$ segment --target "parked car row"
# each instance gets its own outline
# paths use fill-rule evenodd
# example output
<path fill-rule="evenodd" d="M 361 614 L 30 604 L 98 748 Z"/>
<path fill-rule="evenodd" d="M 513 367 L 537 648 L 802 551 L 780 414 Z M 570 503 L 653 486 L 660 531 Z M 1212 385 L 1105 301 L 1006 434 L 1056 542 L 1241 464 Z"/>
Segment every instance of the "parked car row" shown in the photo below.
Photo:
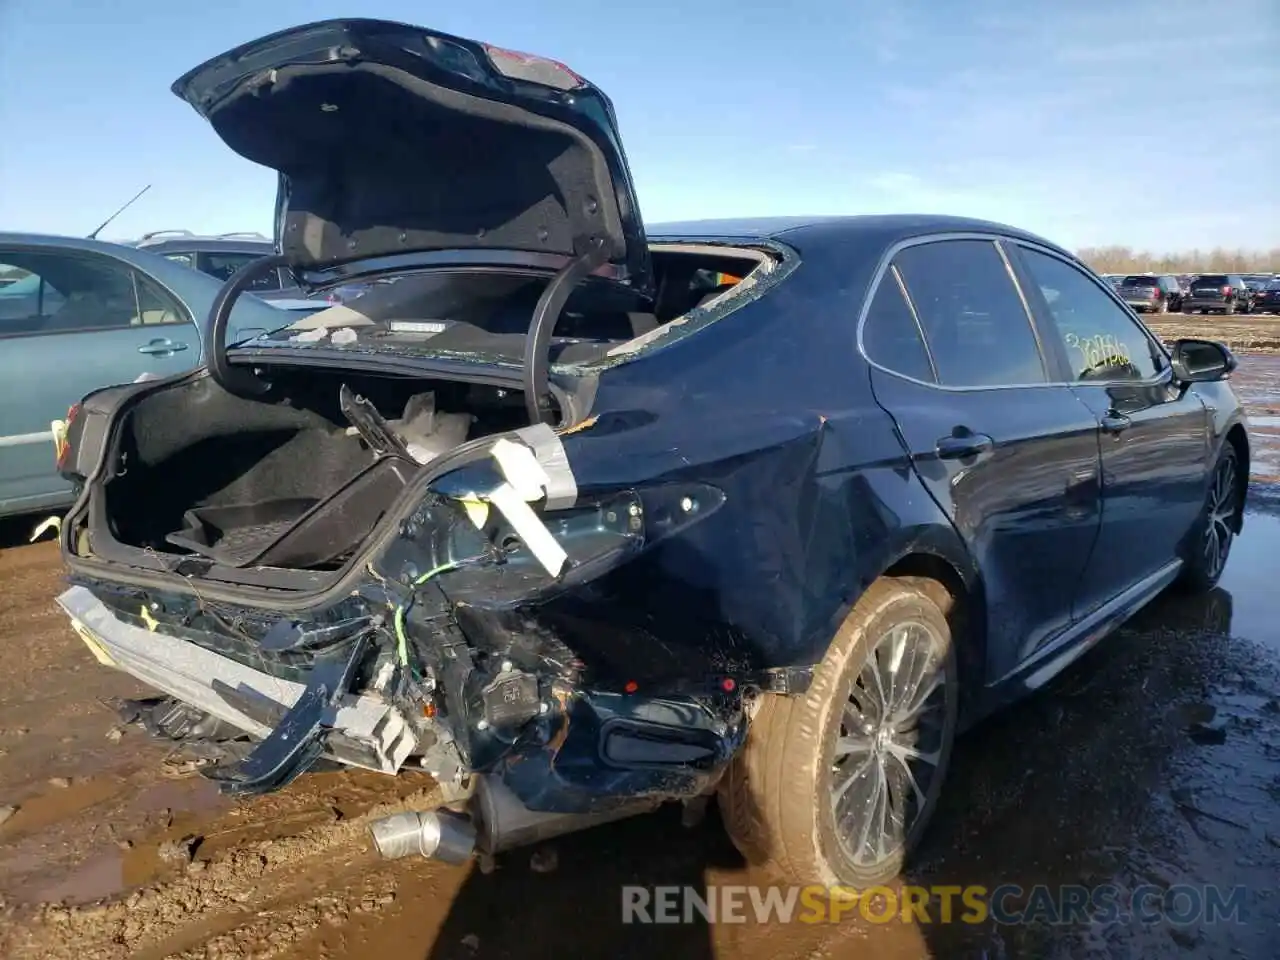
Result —
<path fill-rule="evenodd" d="M 1280 274 L 1209 273 L 1193 275 L 1149 274 L 1103 274 L 1104 279 L 1108 280 L 1130 307 L 1138 312 L 1163 313 L 1174 311 L 1207 313 L 1216 312 L 1227 314 L 1261 312 L 1280 312 Z"/>

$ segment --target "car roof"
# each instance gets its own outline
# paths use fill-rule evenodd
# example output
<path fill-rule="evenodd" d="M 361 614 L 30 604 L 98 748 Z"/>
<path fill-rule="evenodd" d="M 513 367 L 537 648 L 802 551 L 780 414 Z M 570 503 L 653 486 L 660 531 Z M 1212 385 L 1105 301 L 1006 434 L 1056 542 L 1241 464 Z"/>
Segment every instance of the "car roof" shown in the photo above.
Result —
<path fill-rule="evenodd" d="M 164 236 L 132 242 L 130 245 L 147 250 L 180 250 L 250 252 L 274 251 L 274 242 L 266 238 L 198 236 Z"/>
<path fill-rule="evenodd" d="M 1027 231 L 1001 223 L 974 218 L 935 214 L 888 214 L 882 215 L 811 216 L 695 220 L 653 224 L 645 227 L 650 239 L 657 242 L 687 240 L 775 240 L 799 246 L 830 240 L 855 238 L 865 244 L 886 247 L 916 237 L 939 233 L 973 233 L 1001 235 L 1028 240 L 1075 258 L 1060 246 Z"/>
<path fill-rule="evenodd" d="M 134 249 L 132 244 L 122 242 L 53 234 L 0 231 L 0 244 L 31 246 L 44 246 L 78 250 L 84 252 L 100 252 L 115 256 L 121 256 L 121 249 L 130 250 Z"/>

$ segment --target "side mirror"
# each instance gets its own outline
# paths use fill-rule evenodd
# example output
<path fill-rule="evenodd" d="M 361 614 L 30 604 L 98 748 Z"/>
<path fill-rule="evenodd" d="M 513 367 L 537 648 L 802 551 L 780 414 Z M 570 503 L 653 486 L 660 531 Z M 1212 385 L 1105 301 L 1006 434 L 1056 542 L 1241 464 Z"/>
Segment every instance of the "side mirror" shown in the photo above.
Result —
<path fill-rule="evenodd" d="M 1176 379 L 1183 382 L 1209 382 L 1223 380 L 1238 367 L 1238 360 L 1230 349 L 1220 342 L 1197 339 L 1180 339 L 1173 344 L 1171 359 L 1172 372 Z"/>

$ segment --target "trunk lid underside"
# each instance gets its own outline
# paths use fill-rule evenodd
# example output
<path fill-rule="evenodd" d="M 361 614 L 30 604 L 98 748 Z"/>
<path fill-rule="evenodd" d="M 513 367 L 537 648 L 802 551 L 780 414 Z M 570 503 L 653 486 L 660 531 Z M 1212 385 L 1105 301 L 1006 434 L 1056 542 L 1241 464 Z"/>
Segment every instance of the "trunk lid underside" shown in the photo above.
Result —
<path fill-rule="evenodd" d="M 412 26 L 373 20 L 332 20 L 290 29 L 243 45 L 195 68 L 177 81 L 172 89 L 207 119 L 227 145 L 245 158 L 278 171 L 277 242 L 291 269 L 317 283 L 345 264 L 444 251 L 498 251 L 571 257 L 601 250 L 616 276 L 645 293 L 650 283 L 648 251 L 631 178 L 608 97 L 562 65 Z"/>

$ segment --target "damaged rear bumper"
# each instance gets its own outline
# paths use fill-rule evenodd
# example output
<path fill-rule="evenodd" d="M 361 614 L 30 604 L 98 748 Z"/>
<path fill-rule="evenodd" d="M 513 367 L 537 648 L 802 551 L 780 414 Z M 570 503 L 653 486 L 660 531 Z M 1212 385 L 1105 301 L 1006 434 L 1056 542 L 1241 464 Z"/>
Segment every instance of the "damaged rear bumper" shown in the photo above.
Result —
<path fill-rule="evenodd" d="M 306 743 L 293 742 L 308 754 L 297 758 L 298 770 L 282 770 L 264 786 L 268 789 L 281 785 L 320 757 L 393 775 L 417 749 L 417 736 L 400 709 L 377 696 L 343 693 L 335 683 L 316 699 L 315 669 L 306 684 L 270 675 L 176 637 L 123 622 L 84 586 L 72 586 L 56 599 L 79 635 L 100 660 L 264 742 L 272 736 L 305 736 L 309 731 L 284 729 L 286 718 L 305 719 L 299 710 L 315 714 L 317 727 Z M 319 701 L 308 711 L 308 694 Z M 276 760 L 287 759 L 287 751 L 277 752 Z"/>
<path fill-rule="evenodd" d="M 322 758 L 395 776 L 406 765 L 427 769 L 448 790 L 467 792 L 467 779 L 478 773 L 507 788 L 521 808 L 557 814 L 598 815 L 645 800 L 685 799 L 708 793 L 746 736 L 742 690 L 695 682 L 688 691 L 646 696 L 583 687 L 566 678 L 527 673 L 505 660 L 485 668 L 472 661 L 473 649 L 463 642 L 440 648 L 437 655 L 440 683 L 425 700 L 389 692 L 391 671 L 377 669 L 385 656 L 370 635 L 358 635 L 337 645 L 291 679 L 224 655 L 204 644 L 167 632 L 144 616 L 142 626 L 128 621 L 85 586 L 72 586 L 57 599 L 76 631 L 99 660 L 120 670 L 257 740 L 244 758 L 203 769 L 228 794 L 264 793 L 282 787 Z M 780 690 L 781 672 L 769 689 Z"/>

